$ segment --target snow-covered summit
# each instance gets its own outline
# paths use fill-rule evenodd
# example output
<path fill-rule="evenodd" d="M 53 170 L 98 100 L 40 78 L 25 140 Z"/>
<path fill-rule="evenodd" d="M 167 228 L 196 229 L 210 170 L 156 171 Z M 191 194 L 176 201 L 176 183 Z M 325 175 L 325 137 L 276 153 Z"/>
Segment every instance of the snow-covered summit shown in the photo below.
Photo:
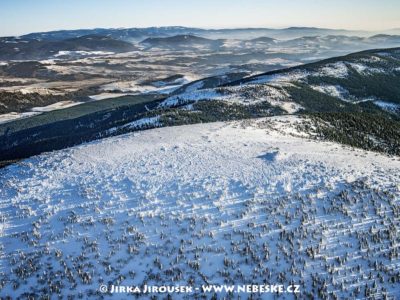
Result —
<path fill-rule="evenodd" d="M 394 297 L 400 293 L 399 276 L 400 258 L 398 254 L 399 236 L 400 160 L 375 153 L 356 150 L 336 144 L 311 140 L 297 128 L 304 120 L 296 117 L 275 117 L 266 119 L 162 128 L 110 138 L 68 149 L 40 155 L 0 170 L 0 296 L 47 295 L 68 294 L 77 296 L 81 293 L 89 298 L 99 298 L 99 284 L 139 285 L 143 284 L 168 285 L 236 284 L 293 283 L 300 285 L 302 299 L 311 293 L 320 297 L 356 298 L 389 296 Z M 175 294 L 174 298 L 192 298 L 192 295 Z M 285 294 L 282 299 L 292 299 L 293 295 Z M 118 299 L 127 295 L 113 295 Z M 275 297 L 267 294 L 266 299 Z"/>

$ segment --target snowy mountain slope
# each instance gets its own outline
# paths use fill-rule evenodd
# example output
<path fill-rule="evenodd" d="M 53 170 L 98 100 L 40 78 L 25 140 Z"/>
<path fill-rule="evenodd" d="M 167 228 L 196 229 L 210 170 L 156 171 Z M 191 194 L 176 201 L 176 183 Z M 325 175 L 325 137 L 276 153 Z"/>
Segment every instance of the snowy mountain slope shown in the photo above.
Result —
<path fill-rule="evenodd" d="M 400 48 L 382 50 L 373 50 L 357 53 L 342 57 L 334 58 L 311 64 L 271 72 L 246 78 L 212 89 L 199 89 L 174 95 L 163 102 L 160 106 L 175 106 L 201 100 L 210 100 L 233 99 L 251 104 L 261 101 L 265 101 L 276 104 L 276 97 L 270 95 L 285 95 L 285 97 L 278 97 L 280 101 L 293 102 L 298 102 L 298 110 L 305 104 L 305 109 L 310 110 L 315 108 L 307 103 L 300 103 L 301 99 L 295 97 L 293 89 L 299 89 L 306 93 L 318 92 L 321 99 L 333 101 L 339 100 L 355 104 L 368 101 L 376 104 L 377 108 L 383 108 L 390 107 L 390 111 L 400 110 L 400 92 L 399 88 L 400 78 Z M 288 113 L 295 113 L 291 109 Z M 330 96 L 324 99 L 324 95 Z M 382 105 L 387 102 L 387 106 Z M 226 95 L 230 97 L 221 97 Z"/>
<path fill-rule="evenodd" d="M 0 296 L 73 295 L 99 299 L 98 287 L 102 284 L 139 285 L 143 284 L 172 285 L 295 283 L 300 285 L 300 299 L 313 295 L 318 298 L 395 298 L 400 292 L 400 272 L 399 239 L 400 159 L 328 143 L 311 140 L 299 129 L 304 120 L 298 117 L 288 116 L 265 119 L 164 128 L 110 138 L 61 151 L 40 155 L 0 170 Z M 174 294 L 174 298 L 192 299 L 194 295 Z M 273 299 L 274 295 L 259 295 L 254 298 Z M 294 299 L 293 295 L 283 294 L 281 299 Z M 127 298 L 123 293 L 112 298 Z"/>

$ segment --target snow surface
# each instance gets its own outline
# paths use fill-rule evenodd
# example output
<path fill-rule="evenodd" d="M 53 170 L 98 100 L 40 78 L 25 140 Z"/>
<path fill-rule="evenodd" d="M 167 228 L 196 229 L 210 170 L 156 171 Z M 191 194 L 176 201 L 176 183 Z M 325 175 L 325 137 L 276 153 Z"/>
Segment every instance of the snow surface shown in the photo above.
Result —
<path fill-rule="evenodd" d="M 393 112 L 400 111 L 400 105 L 398 104 L 384 101 L 378 100 L 379 101 L 374 101 L 374 104 L 380 107 L 385 110 Z"/>
<path fill-rule="evenodd" d="M 54 55 L 54 57 L 73 56 L 81 56 L 106 55 L 110 55 L 115 54 L 114 52 L 106 51 L 59 51 L 58 53 Z"/>
<path fill-rule="evenodd" d="M 131 122 L 130 122 L 121 126 L 112 128 L 106 131 L 109 135 L 110 134 L 114 133 L 119 130 L 130 129 L 137 129 L 150 128 L 159 127 L 162 125 L 160 121 L 160 118 L 161 117 L 158 116 L 154 117 L 144 118 Z"/>
<path fill-rule="evenodd" d="M 89 98 L 96 101 L 100 100 L 116 98 L 124 96 L 135 95 L 135 93 L 117 93 L 106 92 L 98 94 L 89 96 Z"/>
<path fill-rule="evenodd" d="M 214 89 L 204 89 L 202 90 L 195 90 L 191 92 L 187 92 L 174 96 L 169 97 L 159 104 L 160 107 L 171 107 L 187 103 L 194 102 L 202 100 L 217 100 L 221 101 L 226 99 L 226 98 L 223 94 L 219 93 Z"/>
<path fill-rule="evenodd" d="M 267 75 L 259 76 L 255 79 L 251 81 L 250 80 L 250 84 L 261 84 L 266 83 L 273 84 L 271 83 L 277 84 L 292 83 L 290 82 L 298 81 L 305 78 L 310 75 L 308 74 L 310 73 L 303 71 L 292 71 L 294 72 L 280 73 L 282 74 Z"/>
<path fill-rule="evenodd" d="M 328 65 L 324 67 L 319 70 L 319 76 L 327 76 L 337 78 L 343 78 L 347 77 L 348 73 L 348 69 L 347 65 L 343 62 L 337 62 L 333 64 L 328 64 Z"/>
<path fill-rule="evenodd" d="M 83 102 L 67 101 L 61 101 L 50 105 L 42 107 L 35 107 L 30 110 L 33 112 L 47 112 L 62 109 L 78 105 L 82 103 Z"/>
<path fill-rule="evenodd" d="M 81 104 L 83 102 L 65 101 L 60 101 L 47 106 L 39 107 L 34 107 L 28 112 L 16 113 L 18 112 L 13 112 L 5 114 L 0 114 L 0 124 L 5 123 L 19 119 L 32 117 L 33 116 L 46 112 L 63 109 L 66 108 Z"/>
<path fill-rule="evenodd" d="M 195 77 L 189 76 L 183 76 L 185 77 L 175 79 L 175 80 L 167 82 L 162 80 L 160 80 L 152 82 L 152 85 L 159 88 L 161 87 L 172 86 L 181 86 L 195 80 Z"/>
<path fill-rule="evenodd" d="M 194 92 L 194 91 L 202 89 L 204 85 L 204 81 L 198 81 L 193 83 L 192 83 L 185 88 L 185 92 Z"/>
<path fill-rule="evenodd" d="M 54 298 L 58 292 L 77 296 L 81 293 L 86 298 L 99 298 L 97 290 L 101 283 L 132 285 L 150 284 L 157 285 L 173 285 L 232 284 L 295 283 L 301 286 L 301 299 L 308 293 L 335 293 L 338 299 L 363 298 L 366 292 L 370 297 L 382 298 L 383 293 L 395 298 L 400 292 L 399 278 L 400 258 L 398 254 L 399 240 L 400 163 L 398 158 L 353 149 L 336 144 L 307 139 L 305 134 L 297 129 L 303 119 L 291 116 L 240 122 L 204 124 L 156 129 L 114 137 L 34 157 L 0 170 L 0 270 L 1 296 L 11 295 L 16 298 L 26 292 L 40 294 L 41 287 L 52 288 Z M 174 298 L 193 299 L 193 295 L 174 294 Z M 112 298 L 125 300 L 128 295 L 118 294 Z M 265 294 L 262 299 L 275 299 L 274 295 Z M 283 294 L 281 299 L 293 299 L 293 295 Z"/>
<path fill-rule="evenodd" d="M 144 85 L 140 84 L 136 81 L 118 81 L 106 84 L 101 87 L 102 93 L 94 95 L 88 96 L 94 100 L 101 100 L 105 99 L 118 97 L 122 96 L 142 94 L 151 93 L 156 93 L 166 95 L 171 93 L 186 84 L 193 77 L 187 76 L 183 77 L 185 78 L 180 78 L 171 83 L 167 83 L 162 81 L 157 81 L 152 84 L 154 85 Z"/>
<path fill-rule="evenodd" d="M 378 73 L 385 73 L 385 70 L 381 68 L 375 68 L 359 63 L 348 63 L 349 67 L 350 66 L 358 72 L 359 74 L 364 75 L 372 75 Z"/>
<path fill-rule="evenodd" d="M 39 112 L 28 112 L 22 113 L 13 112 L 5 114 L 0 114 L 0 124 L 5 123 L 19 119 L 31 117 L 35 115 L 40 114 Z"/>
<path fill-rule="evenodd" d="M 338 85 L 321 85 L 317 86 L 311 86 L 311 88 L 322 93 L 338 98 L 344 101 L 348 101 L 352 102 L 349 100 L 349 95 L 350 95 L 349 91 L 342 87 Z"/>

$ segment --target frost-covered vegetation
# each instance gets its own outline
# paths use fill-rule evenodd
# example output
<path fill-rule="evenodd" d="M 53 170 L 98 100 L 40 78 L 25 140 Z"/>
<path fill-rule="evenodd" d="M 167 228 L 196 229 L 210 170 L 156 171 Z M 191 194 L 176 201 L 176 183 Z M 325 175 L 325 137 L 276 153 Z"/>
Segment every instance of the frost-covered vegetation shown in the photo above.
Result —
<path fill-rule="evenodd" d="M 316 138 L 329 140 L 363 149 L 386 153 L 392 155 L 400 156 L 400 126 L 399 122 L 375 114 L 359 113 L 317 113 L 311 115 L 311 122 L 300 125 L 302 129 L 309 130 Z"/>
<path fill-rule="evenodd" d="M 0 170 L 0 266 L 0 295 L 34 299 L 42 297 L 75 296 L 86 298 L 109 297 L 98 292 L 99 284 L 154 285 L 171 285 L 295 283 L 301 286 L 300 298 L 339 299 L 395 299 L 400 291 L 399 255 L 400 197 L 400 160 L 369 152 L 342 147 L 338 144 L 309 140 L 309 133 L 298 130 L 305 120 L 293 117 L 275 117 L 267 119 L 163 128 L 111 138 L 62 151 L 41 155 Z M 193 295 L 174 294 L 173 298 L 193 299 Z M 253 300 L 270 296 L 254 294 Z M 292 299 L 293 295 L 285 294 L 281 298 Z"/>

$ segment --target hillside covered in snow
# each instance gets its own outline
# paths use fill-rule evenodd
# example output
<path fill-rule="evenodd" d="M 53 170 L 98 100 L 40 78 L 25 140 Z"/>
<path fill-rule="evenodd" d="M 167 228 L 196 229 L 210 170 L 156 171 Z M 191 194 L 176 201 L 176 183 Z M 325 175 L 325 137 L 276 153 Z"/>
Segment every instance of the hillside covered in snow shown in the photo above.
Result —
<path fill-rule="evenodd" d="M 200 87 L 195 90 L 191 89 L 186 92 L 167 98 L 160 106 L 169 107 L 201 100 L 216 100 L 250 105 L 262 102 L 267 102 L 273 106 L 278 106 L 287 113 L 294 113 L 301 110 L 314 111 L 328 111 L 344 109 L 349 110 L 358 108 L 346 104 L 355 104 L 372 103 L 386 111 L 399 114 L 400 108 L 399 84 L 400 80 L 400 48 L 372 50 L 356 53 L 341 57 L 333 58 L 313 63 L 244 78 L 212 89 L 207 89 Z"/>
<path fill-rule="evenodd" d="M 300 288 L 299 298 L 340 299 L 395 299 L 400 293 L 399 227 L 400 223 L 400 158 L 352 148 L 338 144 L 314 139 L 313 132 L 304 128 L 313 127 L 311 117 L 281 116 L 277 117 L 153 129 L 104 139 L 68 149 L 40 155 L 0 169 L 0 295 L 35 299 L 45 296 L 68 295 L 99 299 L 111 296 L 99 292 L 99 285 L 186 285 L 197 286 L 213 284 L 298 284 Z M 295 299 L 293 294 L 254 294 L 252 299 Z M 193 294 L 173 294 L 173 299 L 194 299 Z M 208 298 L 221 297 L 212 293 L 203 295 Z M 120 294 L 113 297 L 125 299 L 130 295 Z"/>

